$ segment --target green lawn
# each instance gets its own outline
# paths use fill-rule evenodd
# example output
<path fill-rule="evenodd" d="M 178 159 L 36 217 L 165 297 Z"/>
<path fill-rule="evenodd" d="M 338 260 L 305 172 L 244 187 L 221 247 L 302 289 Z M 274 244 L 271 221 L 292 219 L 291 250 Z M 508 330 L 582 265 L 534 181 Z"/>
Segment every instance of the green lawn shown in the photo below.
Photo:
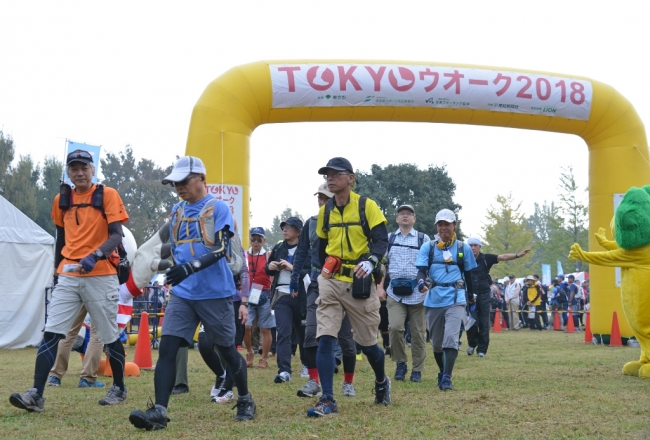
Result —
<path fill-rule="evenodd" d="M 190 393 L 171 397 L 169 412 L 171 420 L 166 430 L 148 433 L 135 430 L 128 421 L 128 413 L 135 408 L 146 409 L 147 399 L 153 396 L 153 372 L 143 372 L 139 378 L 127 378 L 129 401 L 117 407 L 101 407 L 96 403 L 106 392 L 100 389 L 76 389 L 81 359 L 73 354 L 69 373 L 60 388 L 46 388 L 45 412 L 39 414 L 22 411 L 10 405 L 8 399 L 11 392 L 22 392 L 31 386 L 35 349 L 0 351 L 0 393 L 4 399 L 0 412 L 0 438 L 90 439 L 151 438 L 297 438 L 301 439 L 378 438 L 508 438 L 584 438 L 625 439 L 650 438 L 650 381 L 621 375 L 621 367 L 625 362 L 638 359 L 639 349 L 612 348 L 582 343 L 584 333 L 538 332 L 522 331 L 493 334 L 489 354 L 485 359 L 465 355 L 466 341 L 461 348 L 453 377 L 454 391 L 445 393 L 437 390 L 435 361 L 429 350 L 422 384 L 393 382 L 391 407 L 373 406 L 373 376 L 366 359 L 358 363 L 355 378 L 357 398 L 343 398 L 340 394 L 343 373 L 334 378 L 340 414 L 320 419 L 308 419 L 305 412 L 315 400 L 298 398 L 295 393 L 306 381 L 300 378 L 299 360 L 294 359 L 294 378 L 287 384 L 274 384 L 275 362 L 267 370 L 249 369 L 249 387 L 258 406 L 255 421 L 235 423 L 233 406 L 210 403 L 209 391 L 214 379 L 195 349 L 190 351 Z M 393 376 L 394 364 L 387 358 L 387 372 Z M 133 347 L 127 349 L 127 360 L 133 360 Z"/>

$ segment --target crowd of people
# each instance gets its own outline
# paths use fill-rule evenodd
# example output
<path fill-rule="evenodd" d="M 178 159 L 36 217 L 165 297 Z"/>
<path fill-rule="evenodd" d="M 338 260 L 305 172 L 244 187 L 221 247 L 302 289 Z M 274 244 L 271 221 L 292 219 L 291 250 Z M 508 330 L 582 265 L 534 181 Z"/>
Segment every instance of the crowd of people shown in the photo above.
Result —
<path fill-rule="evenodd" d="M 395 218 L 397 228 L 389 232 L 388 222 L 375 201 L 354 192 L 355 177 L 352 165 L 346 158 L 335 157 L 317 171 L 326 181 L 315 191 L 319 212 L 304 222 L 295 216 L 282 220 L 283 241 L 267 247 L 265 229 L 257 226 L 249 230 L 250 249 L 233 254 L 236 226 L 228 206 L 206 193 L 206 169 L 200 158 L 188 156 L 179 159 L 162 183 L 173 186 L 181 200 L 170 212 L 169 231 L 174 265 L 167 271 L 165 283 L 172 287 L 154 286 L 154 301 L 164 298 L 165 316 L 154 379 L 155 401 L 145 410 L 133 410 L 128 418 L 136 428 L 154 430 L 166 428 L 170 395 L 188 391 L 187 352 L 199 324 L 199 352 L 215 376 L 211 400 L 221 404 L 236 399 L 236 420 L 253 420 L 257 406 L 248 387 L 247 368 L 269 369 L 272 354 L 278 367 L 272 381 L 278 384 L 288 383 L 298 374 L 292 370 L 292 356 L 299 356 L 305 381 L 296 396 L 319 399 L 306 410 L 309 417 L 324 417 L 339 412 L 334 390 L 334 374 L 343 364 L 342 396 L 355 397 L 354 380 L 358 358 L 362 352 L 373 370 L 375 405 L 391 404 L 391 380 L 386 370 L 386 355 L 396 364 L 392 380 L 422 383 L 427 341 L 431 341 L 437 372 L 437 387 L 442 391 L 453 390 L 452 378 L 463 329 L 467 330 L 468 355 L 487 356 L 493 311 L 499 308 L 511 329 L 543 330 L 549 326 L 547 307 L 561 311 L 566 326 L 567 310 L 581 311 L 589 293 L 570 276 L 565 284 L 562 275 L 549 287 L 541 285 L 536 274 L 518 282 L 513 274 L 501 284 L 489 275 L 492 265 L 526 256 L 530 249 L 498 255 L 482 253 L 479 238 L 459 239 L 456 234 L 456 213 L 446 208 L 436 213 L 434 237 L 415 229 L 416 209 L 406 203 L 397 208 Z M 28 411 L 43 412 L 45 382 L 56 385 L 67 366 L 68 342 L 78 331 L 79 319 L 87 311 L 92 319 L 93 350 L 107 349 L 114 382 L 99 405 L 116 405 L 128 399 L 124 378 L 124 349 L 119 340 L 117 319 L 119 287 L 111 254 L 121 239 L 121 225 L 129 219 L 118 192 L 92 183 L 94 165 L 90 153 L 80 150 L 68 154 L 67 171 L 74 185 L 55 198 L 52 210 L 57 232 L 55 283 L 48 320 L 35 362 L 34 384 L 28 391 L 10 395 L 10 404 Z M 96 365 L 85 365 L 79 386 L 104 386 L 96 381 Z M 246 264 L 234 269 L 233 262 L 240 253 Z M 259 349 L 254 345 L 254 327 L 259 329 Z M 95 201 L 98 188 L 103 190 L 103 201 Z M 573 313 L 577 328 L 582 315 Z M 410 346 L 412 363 L 409 368 L 407 351 Z M 384 349 L 377 344 L 380 333 Z M 237 350 L 243 345 L 245 357 Z"/>

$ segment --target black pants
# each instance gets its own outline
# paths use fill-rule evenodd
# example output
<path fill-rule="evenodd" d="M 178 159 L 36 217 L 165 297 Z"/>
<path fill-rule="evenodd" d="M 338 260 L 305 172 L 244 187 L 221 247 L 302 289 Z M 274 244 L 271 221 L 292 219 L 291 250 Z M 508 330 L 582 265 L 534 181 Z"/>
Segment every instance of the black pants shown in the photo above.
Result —
<path fill-rule="evenodd" d="M 278 373 L 283 372 L 292 373 L 291 367 L 292 349 L 292 338 L 294 333 L 296 333 L 297 339 L 297 343 L 300 348 L 302 360 L 302 347 L 304 339 L 304 326 L 301 325 L 302 317 L 300 306 L 300 298 L 286 295 L 277 300 L 274 308 L 276 321 L 277 345 L 277 353 Z"/>
<path fill-rule="evenodd" d="M 534 318 L 528 318 L 528 314 L 526 314 L 527 320 L 528 320 L 529 328 L 532 330 L 541 330 L 543 329 L 540 315 L 539 310 L 538 310 L 540 306 L 529 306 L 527 305 L 525 310 L 530 311 L 531 307 L 535 307 L 535 314 Z"/>
<path fill-rule="evenodd" d="M 467 336 L 469 347 L 477 348 L 477 351 L 481 353 L 487 353 L 489 344 L 489 334 L 490 318 L 491 304 L 490 291 L 486 291 L 478 294 L 476 300 L 477 319 L 475 324 L 467 330 Z"/>

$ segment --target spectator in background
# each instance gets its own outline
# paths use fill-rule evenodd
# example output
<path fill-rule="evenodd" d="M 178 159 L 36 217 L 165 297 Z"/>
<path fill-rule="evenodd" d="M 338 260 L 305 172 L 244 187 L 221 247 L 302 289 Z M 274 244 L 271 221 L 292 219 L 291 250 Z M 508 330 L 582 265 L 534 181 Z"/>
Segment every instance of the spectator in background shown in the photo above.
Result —
<path fill-rule="evenodd" d="M 575 276 L 571 274 L 567 277 L 568 283 L 569 301 L 571 309 L 574 326 L 577 331 L 580 330 L 579 313 L 579 294 L 581 294 L 581 289 L 575 283 Z"/>
<path fill-rule="evenodd" d="M 541 317 L 543 325 L 543 329 L 547 328 L 549 324 L 547 309 L 548 301 L 548 286 L 546 286 L 541 283 L 539 275 L 535 274 L 533 276 L 538 283 L 542 289 L 542 293 L 540 307 Z"/>
<path fill-rule="evenodd" d="M 559 305 L 559 309 L 562 310 L 562 316 L 563 326 L 566 327 L 568 320 L 569 299 L 570 297 L 568 284 L 565 280 L 564 274 L 558 274 L 557 277 L 558 284 L 558 288 L 562 290 L 566 293 L 566 301 L 558 301 Z"/>
<path fill-rule="evenodd" d="M 511 274 L 509 277 L 508 283 L 505 290 L 505 300 L 508 311 L 508 315 L 510 319 L 510 329 L 517 331 L 521 328 L 521 323 L 519 317 L 521 284 L 516 282 L 515 274 Z"/>
<path fill-rule="evenodd" d="M 525 278 L 524 296 L 528 313 L 528 318 L 529 326 L 531 331 L 542 331 L 542 328 L 540 316 L 538 309 L 541 303 L 542 288 L 532 275 Z"/>

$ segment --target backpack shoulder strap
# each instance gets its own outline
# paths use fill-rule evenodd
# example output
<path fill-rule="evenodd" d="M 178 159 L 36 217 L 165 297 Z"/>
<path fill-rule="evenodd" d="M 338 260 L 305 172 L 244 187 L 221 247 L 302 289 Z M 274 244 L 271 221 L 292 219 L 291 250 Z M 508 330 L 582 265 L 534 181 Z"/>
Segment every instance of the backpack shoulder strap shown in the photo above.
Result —
<path fill-rule="evenodd" d="M 371 236 L 370 228 L 367 221 L 366 214 L 366 210 L 367 196 L 360 196 L 359 203 L 359 210 L 360 222 L 364 232 L 364 234 L 369 241 Z"/>
<path fill-rule="evenodd" d="M 430 246 L 428 257 L 428 267 L 430 268 L 433 263 L 434 255 L 434 249 L 437 243 L 437 240 L 432 240 L 429 242 Z"/>
<path fill-rule="evenodd" d="M 456 262 L 460 270 L 461 274 L 464 280 L 464 245 L 463 241 L 457 239 L 457 262 Z"/>
<path fill-rule="evenodd" d="M 422 232 L 418 232 L 418 248 L 421 248 L 424 242 L 424 240 L 425 234 Z"/>
<path fill-rule="evenodd" d="M 329 223 L 330 215 L 331 212 L 334 207 L 334 199 L 333 197 L 327 201 L 325 205 L 324 212 L 322 231 L 326 233 L 329 231 L 330 227 Z"/>

